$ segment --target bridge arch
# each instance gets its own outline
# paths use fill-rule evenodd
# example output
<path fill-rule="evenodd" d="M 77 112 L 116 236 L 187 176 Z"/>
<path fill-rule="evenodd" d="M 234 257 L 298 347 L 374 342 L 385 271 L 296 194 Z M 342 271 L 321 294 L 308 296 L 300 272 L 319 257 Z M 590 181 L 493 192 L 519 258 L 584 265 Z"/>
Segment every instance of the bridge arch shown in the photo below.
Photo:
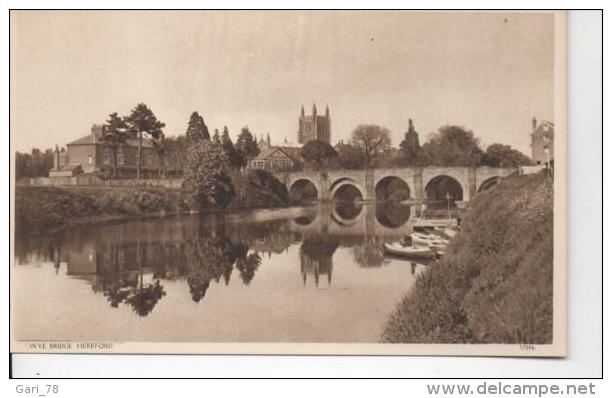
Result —
<path fill-rule="evenodd" d="M 406 181 L 400 177 L 393 175 L 389 175 L 380 179 L 375 186 L 375 197 L 377 201 L 389 201 L 398 202 L 410 199 L 411 195 L 410 187 Z"/>
<path fill-rule="evenodd" d="M 320 190 L 317 184 L 311 179 L 307 177 L 300 177 L 291 182 L 288 187 L 289 197 L 295 200 L 316 200 L 320 198 Z"/>
<path fill-rule="evenodd" d="M 478 192 L 482 192 L 487 190 L 498 184 L 499 180 L 499 177 L 495 176 L 496 177 L 491 177 L 483 181 L 480 185 L 477 191 Z"/>
<path fill-rule="evenodd" d="M 438 175 L 430 179 L 425 186 L 425 194 L 427 199 L 433 201 L 446 201 L 447 193 L 453 203 L 459 201 L 463 201 L 464 195 L 464 187 L 455 177 L 443 174 L 442 175 Z"/>
<path fill-rule="evenodd" d="M 363 204 L 359 203 L 354 203 L 342 204 L 336 203 L 332 209 L 331 216 L 334 222 L 342 226 L 350 226 L 356 224 L 361 217 L 364 212 L 364 208 Z"/>
<path fill-rule="evenodd" d="M 329 188 L 330 192 L 332 192 L 336 190 L 341 184 L 345 183 L 350 182 L 356 185 L 357 185 L 357 181 L 353 178 L 349 177 L 341 177 L 332 182 Z"/>
<path fill-rule="evenodd" d="M 330 196 L 333 200 L 354 201 L 359 199 L 363 199 L 366 197 L 365 193 L 363 189 L 358 183 L 353 180 L 349 179 L 345 179 L 338 183 L 334 183 L 335 185 L 330 191 Z"/>

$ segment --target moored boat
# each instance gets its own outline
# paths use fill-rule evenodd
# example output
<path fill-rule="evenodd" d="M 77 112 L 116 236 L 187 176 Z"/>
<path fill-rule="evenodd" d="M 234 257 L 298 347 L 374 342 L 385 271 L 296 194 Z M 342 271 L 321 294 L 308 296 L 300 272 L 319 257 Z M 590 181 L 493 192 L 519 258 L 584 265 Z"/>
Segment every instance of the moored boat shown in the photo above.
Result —
<path fill-rule="evenodd" d="M 422 244 L 431 245 L 448 245 L 449 240 L 443 238 L 432 234 L 427 234 L 415 232 L 411 234 L 412 241 Z"/>
<path fill-rule="evenodd" d="M 424 258 L 431 259 L 436 258 L 436 251 L 431 249 L 426 246 L 404 246 L 399 243 L 393 243 L 391 244 L 385 243 L 384 246 L 385 251 L 392 254 L 404 257 L 415 258 Z"/>

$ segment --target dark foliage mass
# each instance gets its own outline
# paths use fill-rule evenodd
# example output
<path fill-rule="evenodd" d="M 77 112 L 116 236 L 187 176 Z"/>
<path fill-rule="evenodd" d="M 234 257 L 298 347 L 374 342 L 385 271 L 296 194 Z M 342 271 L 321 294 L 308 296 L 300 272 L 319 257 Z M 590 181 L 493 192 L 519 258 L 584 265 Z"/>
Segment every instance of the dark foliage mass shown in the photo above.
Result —
<path fill-rule="evenodd" d="M 57 229 L 73 225 L 84 224 L 91 220 L 101 221 L 124 218 L 127 216 L 136 217 L 155 214 L 179 213 L 188 209 L 188 204 L 184 195 L 176 191 L 162 189 L 130 188 L 115 188 L 110 190 L 103 187 L 78 187 L 65 189 L 48 187 L 17 187 L 15 191 L 15 211 L 16 233 L 25 232 L 29 234 L 53 231 Z"/>
<path fill-rule="evenodd" d="M 50 148 L 44 151 L 35 148 L 29 153 L 25 153 L 17 152 L 15 160 L 15 175 L 16 179 L 38 177 L 46 177 L 53 166 L 53 152 Z"/>
<path fill-rule="evenodd" d="M 324 168 L 329 167 L 330 163 L 338 157 L 336 150 L 328 143 L 317 139 L 313 139 L 306 143 L 301 150 L 301 154 L 306 164 L 316 170 L 320 170 Z"/>
<path fill-rule="evenodd" d="M 531 159 L 519 151 L 511 148 L 509 145 L 495 144 L 491 144 L 487 149 L 484 155 L 482 163 L 485 165 L 492 167 L 515 167 L 523 165 L 529 165 L 532 163 Z"/>
<path fill-rule="evenodd" d="M 463 225 L 462 230 L 452 242 L 444 259 L 432 266 L 431 270 L 418 278 L 414 290 L 406 296 L 393 313 L 382 335 L 383 341 L 397 343 L 467 343 L 544 344 L 552 342 L 553 208 L 553 186 L 551 181 L 542 175 L 509 178 L 497 187 L 478 195 L 471 204 L 471 210 Z"/>

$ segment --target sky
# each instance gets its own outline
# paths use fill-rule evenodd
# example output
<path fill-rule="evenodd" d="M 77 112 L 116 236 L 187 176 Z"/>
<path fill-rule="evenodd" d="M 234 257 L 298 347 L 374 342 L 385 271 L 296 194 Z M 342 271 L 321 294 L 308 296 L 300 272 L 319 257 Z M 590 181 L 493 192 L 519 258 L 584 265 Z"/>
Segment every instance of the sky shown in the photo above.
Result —
<path fill-rule="evenodd" d="M 245 124 L 257 136 L 269 134 L 273 143 L 295 142 L 301 105 L 309 115 L 315 102 L 320 113 L 330 106 L 332 143 L 350 138 L 351 131 L 359 124 L 377 124 L 389 128 L 394 147 L 400 144 L 411 117 L 423 143 L 432 132 L 447 124 L 464 126 L 479 137 L 483 146 L 498 142 L 510 145 L 528 154 L 532 117 L 552 121 L 554 104 L 554 16 L 550 13 L 317 12 L 131 11 L 84 12 L 23 11 L 11 13 L 11 137 L 14 150 L 28 151 L 35 147 L 43 149 L 65 144 L 89 133 L 93 123 L 103 123 L 112 111 L 126 116 L 137 103 L 145 102 L 165 125 L 165 136 L 184 134 L 190 114 L 198 110 L 211 130 L 227 125 L 234 140 Z"/>

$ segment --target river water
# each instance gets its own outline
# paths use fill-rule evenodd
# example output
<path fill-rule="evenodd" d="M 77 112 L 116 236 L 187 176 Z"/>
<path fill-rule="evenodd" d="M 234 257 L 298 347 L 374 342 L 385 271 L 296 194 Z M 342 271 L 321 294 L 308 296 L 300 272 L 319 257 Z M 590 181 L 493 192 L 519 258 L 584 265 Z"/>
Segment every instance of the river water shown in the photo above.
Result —
<path fill-rule="evenodd" d="M 13 315 L 15 338 L 19 340 L 209 342 L 378 342 L 389 314 L 413 285 L 417 275 L 427 269 L 426 265 L 385 256 L 381 244 L 398 240 L 410 230 L 410 207 L 387 205 L 328 204 L 288 209 L 243 211 L 224 215 L 197 215 L 133 221 L 67 230 L 52 237 L 16 239 L 13 275 Z"/>

